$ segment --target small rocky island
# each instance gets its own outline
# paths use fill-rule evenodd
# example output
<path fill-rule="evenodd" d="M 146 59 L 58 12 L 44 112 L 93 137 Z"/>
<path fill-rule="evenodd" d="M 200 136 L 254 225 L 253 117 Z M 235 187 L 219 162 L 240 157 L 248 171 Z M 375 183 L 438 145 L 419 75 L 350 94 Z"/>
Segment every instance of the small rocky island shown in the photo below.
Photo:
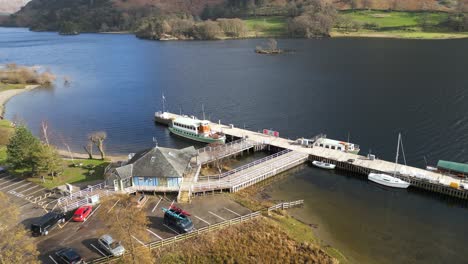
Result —
<path fill-rule="evenodd" d="M 278 48 L 277 45 L 277 41 L 274 39 L 268 39 L 265 45 L 265 47 L 261 46 L 257 46 L 255 50 L 256 53 L 261 54 L 279 54 L 284 53 L 284 50 Z"/>

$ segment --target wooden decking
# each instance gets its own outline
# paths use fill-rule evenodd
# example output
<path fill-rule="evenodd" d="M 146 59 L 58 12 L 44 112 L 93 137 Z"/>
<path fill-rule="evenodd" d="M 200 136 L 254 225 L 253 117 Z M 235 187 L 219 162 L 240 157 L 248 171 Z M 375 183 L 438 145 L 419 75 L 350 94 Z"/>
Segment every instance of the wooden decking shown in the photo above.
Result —
<path fill-rule="evenodd" d="M 251 140 L 246 139 L 242 137 L 241 139 L 221 145 L 217 146 L 208 146 L 204 148 L 198 149 L 198 153 L 197 162 L 198 164 L 202 165 L 221 159 L 232 156 L 247 150 L 254 148 L 258 150 L 264 147 L 264 145 L 258 142 Z"/>
<path fill-rule="evenodd" d="M 236 192 L 242 189 L 264 180 L 268 178 L 291 168 L 303 163 L 308 159 L 308 155 L 300 152 L 287 150 L 287 151 L 278 156 L 277 154 L 273 155 L 259 163 L 255 162 L 252 165 L 248 164 L 248 165 L 235 170 L 224 175 L 220 175 L 218 179 L 202 178 L 192 186 L 192 192 L 195 193 L 206 192 L 218 190 L 226 190 L 232 192 Z"/>
<path fill-rule="evenodd" d="M 214 131 L 222 132 L 232 138 L 243 138 L 260 145 L 267 145 L 281 149 L 286 149 L 292 152 L 283 158 L 279 157 L 270 161 L 237 173 L 229 178 L 216 180 L 208 182 L 203 178 L 193 185 L 193 192 L 199 192 L 224 189 L 232 191 L 236 191 L 268 177 L 273 173 L 278 173 L 282 171 L 283 165 L 289 168 L 298 164 L 306 161 L 307 157 L 313 160 L 320 160 L 329 162 L 337 165 L 337 168 L 363 174 L 371 172 L 380 172 L 387 173 L 397 171 L 399 177 L 408 180 L 412 186 L 464 199 L 468 199 L 468 191 L 463 189 L 456 189 L 449 186 L 454 183 L 459 186 L 463 183 L 461 178 L 404 165 L 399 165 L 395 166 L 394 162 L 377 159 L 372 160 L 367 157 L 335 150 L 318 147 L 306 147 L 295 143 L 295 141 L 283 138 L 266 135 L 256 132 L 216 123 L 210 123 L 211 126 Z M 294 156 L 289 163 L 283 159 L 290 156 Z M 171 115 L 177 117 L 176 113 Z M 275 170 L 275 163 L 278 167 Z"/>

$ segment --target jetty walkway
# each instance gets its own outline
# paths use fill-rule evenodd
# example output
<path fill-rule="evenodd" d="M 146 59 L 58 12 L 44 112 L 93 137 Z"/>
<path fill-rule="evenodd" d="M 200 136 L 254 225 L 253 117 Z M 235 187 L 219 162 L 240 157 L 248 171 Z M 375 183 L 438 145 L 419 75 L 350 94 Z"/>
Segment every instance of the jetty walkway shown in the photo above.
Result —
<path fill-rule="evenodd" d="M 225 133 L 232 140 L 245 139 L 252 145 L 274 147 L 281 150 L 288 150 L 288 154 L 279 156 L 265 162 L 261 162 L 249 168 L 224 173 L 218 176 L 219 180 L 214 176 L 208 178 L 201 176 L 192 186 L 192 193 L 220 190 L 227 190 L 234 192 L 288 169 L 305 162 L 308 160 L 317 160 L 335 164 L 336 168 L 352 172 L 366 175 L 371 172 L 390 173 L 397 171 L 396 177 L 403 179 L 410 182 L 411 186 L 463 199 L 468 199 L 468 190 L 460 188 L 453 188 L 453 186 L 463 186 L 462 179 L 458 177 L 422 169 L 405 165 L 397 165 L 393 162 L 377 159 L 369 159 L 368 157 L 346 152 L 320 147 L 309 147 L 299 144 L 293 140 L 264 134 L 257 132 L 235 127 L 232 125 L 224 125 L 219 122 L 209 124 L 214 131 Z M 182 117 L 176 114 L 170 113 L 173 118 Z"/>

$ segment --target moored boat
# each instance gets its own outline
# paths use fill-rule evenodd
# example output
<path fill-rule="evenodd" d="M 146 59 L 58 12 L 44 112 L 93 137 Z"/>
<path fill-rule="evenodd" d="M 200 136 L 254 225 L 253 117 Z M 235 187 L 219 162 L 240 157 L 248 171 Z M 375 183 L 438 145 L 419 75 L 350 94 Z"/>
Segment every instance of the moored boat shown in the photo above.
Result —
<path fill-rule="evenodd" d="M 396 188 L 402 188 L 404 189 L 409 187 L 410 183 L 395 177 L 386 174 L 380 173 L 371 173 L 368 175 L 368 179 L 373 182 L 383 185 Z"/>
<path fill-rule="evenodd" d="M 324 169 L 332 170 L 335 169 L 336 165 L 334 164 L 318 161 L 313 161 L 312 164 L 317 167 Z"/>
<path fill-rule="evenodd" d="M 185 138 L 201 142 L 208 143 L 225 143 L 226 137 L 222 132 L 216 132 L 212 131 L 208 120 L 200 120 L 193 118 L 183 117 L 179 117 L 172 120 L 169 129 L 172 133 Z"/>
<path fill-rule="evenodd" d="M 168 113 L 166 112 L 157 111 L 159 112 L 155 112 L 155 122 L 166 125 L 170 125 L 173 119 L 176 119 L 173 117 Z"/>
<path fill-rule="evenodd" d="M 409 187 L 410 183 L 396 177 L 399 153 L 400 145 L 401 145 L 403 150 L 403 144 L 401 138 L 401 134 L 399 134 L 398 137 L 397 149 L 396 153 L 395 164 L 395 169 L 392 176 L 382 173 L 369 173 L 368 178 L 371 181 L 385 186 L 397 188 L 401 188 L 405 189 Z M 403 152 L 403 158 L 404 156 L 404 150 Z M 406 158 L 405 160 L 405 165 L 406 163 Z"/>

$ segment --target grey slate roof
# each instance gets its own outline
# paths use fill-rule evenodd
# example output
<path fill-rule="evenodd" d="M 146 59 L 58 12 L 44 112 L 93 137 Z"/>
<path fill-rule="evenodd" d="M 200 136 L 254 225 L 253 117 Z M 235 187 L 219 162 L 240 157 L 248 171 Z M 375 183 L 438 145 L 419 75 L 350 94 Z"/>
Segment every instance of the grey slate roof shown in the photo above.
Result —
<path fill-rule="evenodd" d="M 121 179 L 135 176 L 148 177 L 182 177 L 192 157 L 198 154 L 194 147 L 190 147 L 178 150 L 178 149 L 165 148 L 161 147 L 155 147 L 155 148 L 143 151 L 137 154 L 129 161 L 127 165 L 117 168 L 116 172 Z"/>

